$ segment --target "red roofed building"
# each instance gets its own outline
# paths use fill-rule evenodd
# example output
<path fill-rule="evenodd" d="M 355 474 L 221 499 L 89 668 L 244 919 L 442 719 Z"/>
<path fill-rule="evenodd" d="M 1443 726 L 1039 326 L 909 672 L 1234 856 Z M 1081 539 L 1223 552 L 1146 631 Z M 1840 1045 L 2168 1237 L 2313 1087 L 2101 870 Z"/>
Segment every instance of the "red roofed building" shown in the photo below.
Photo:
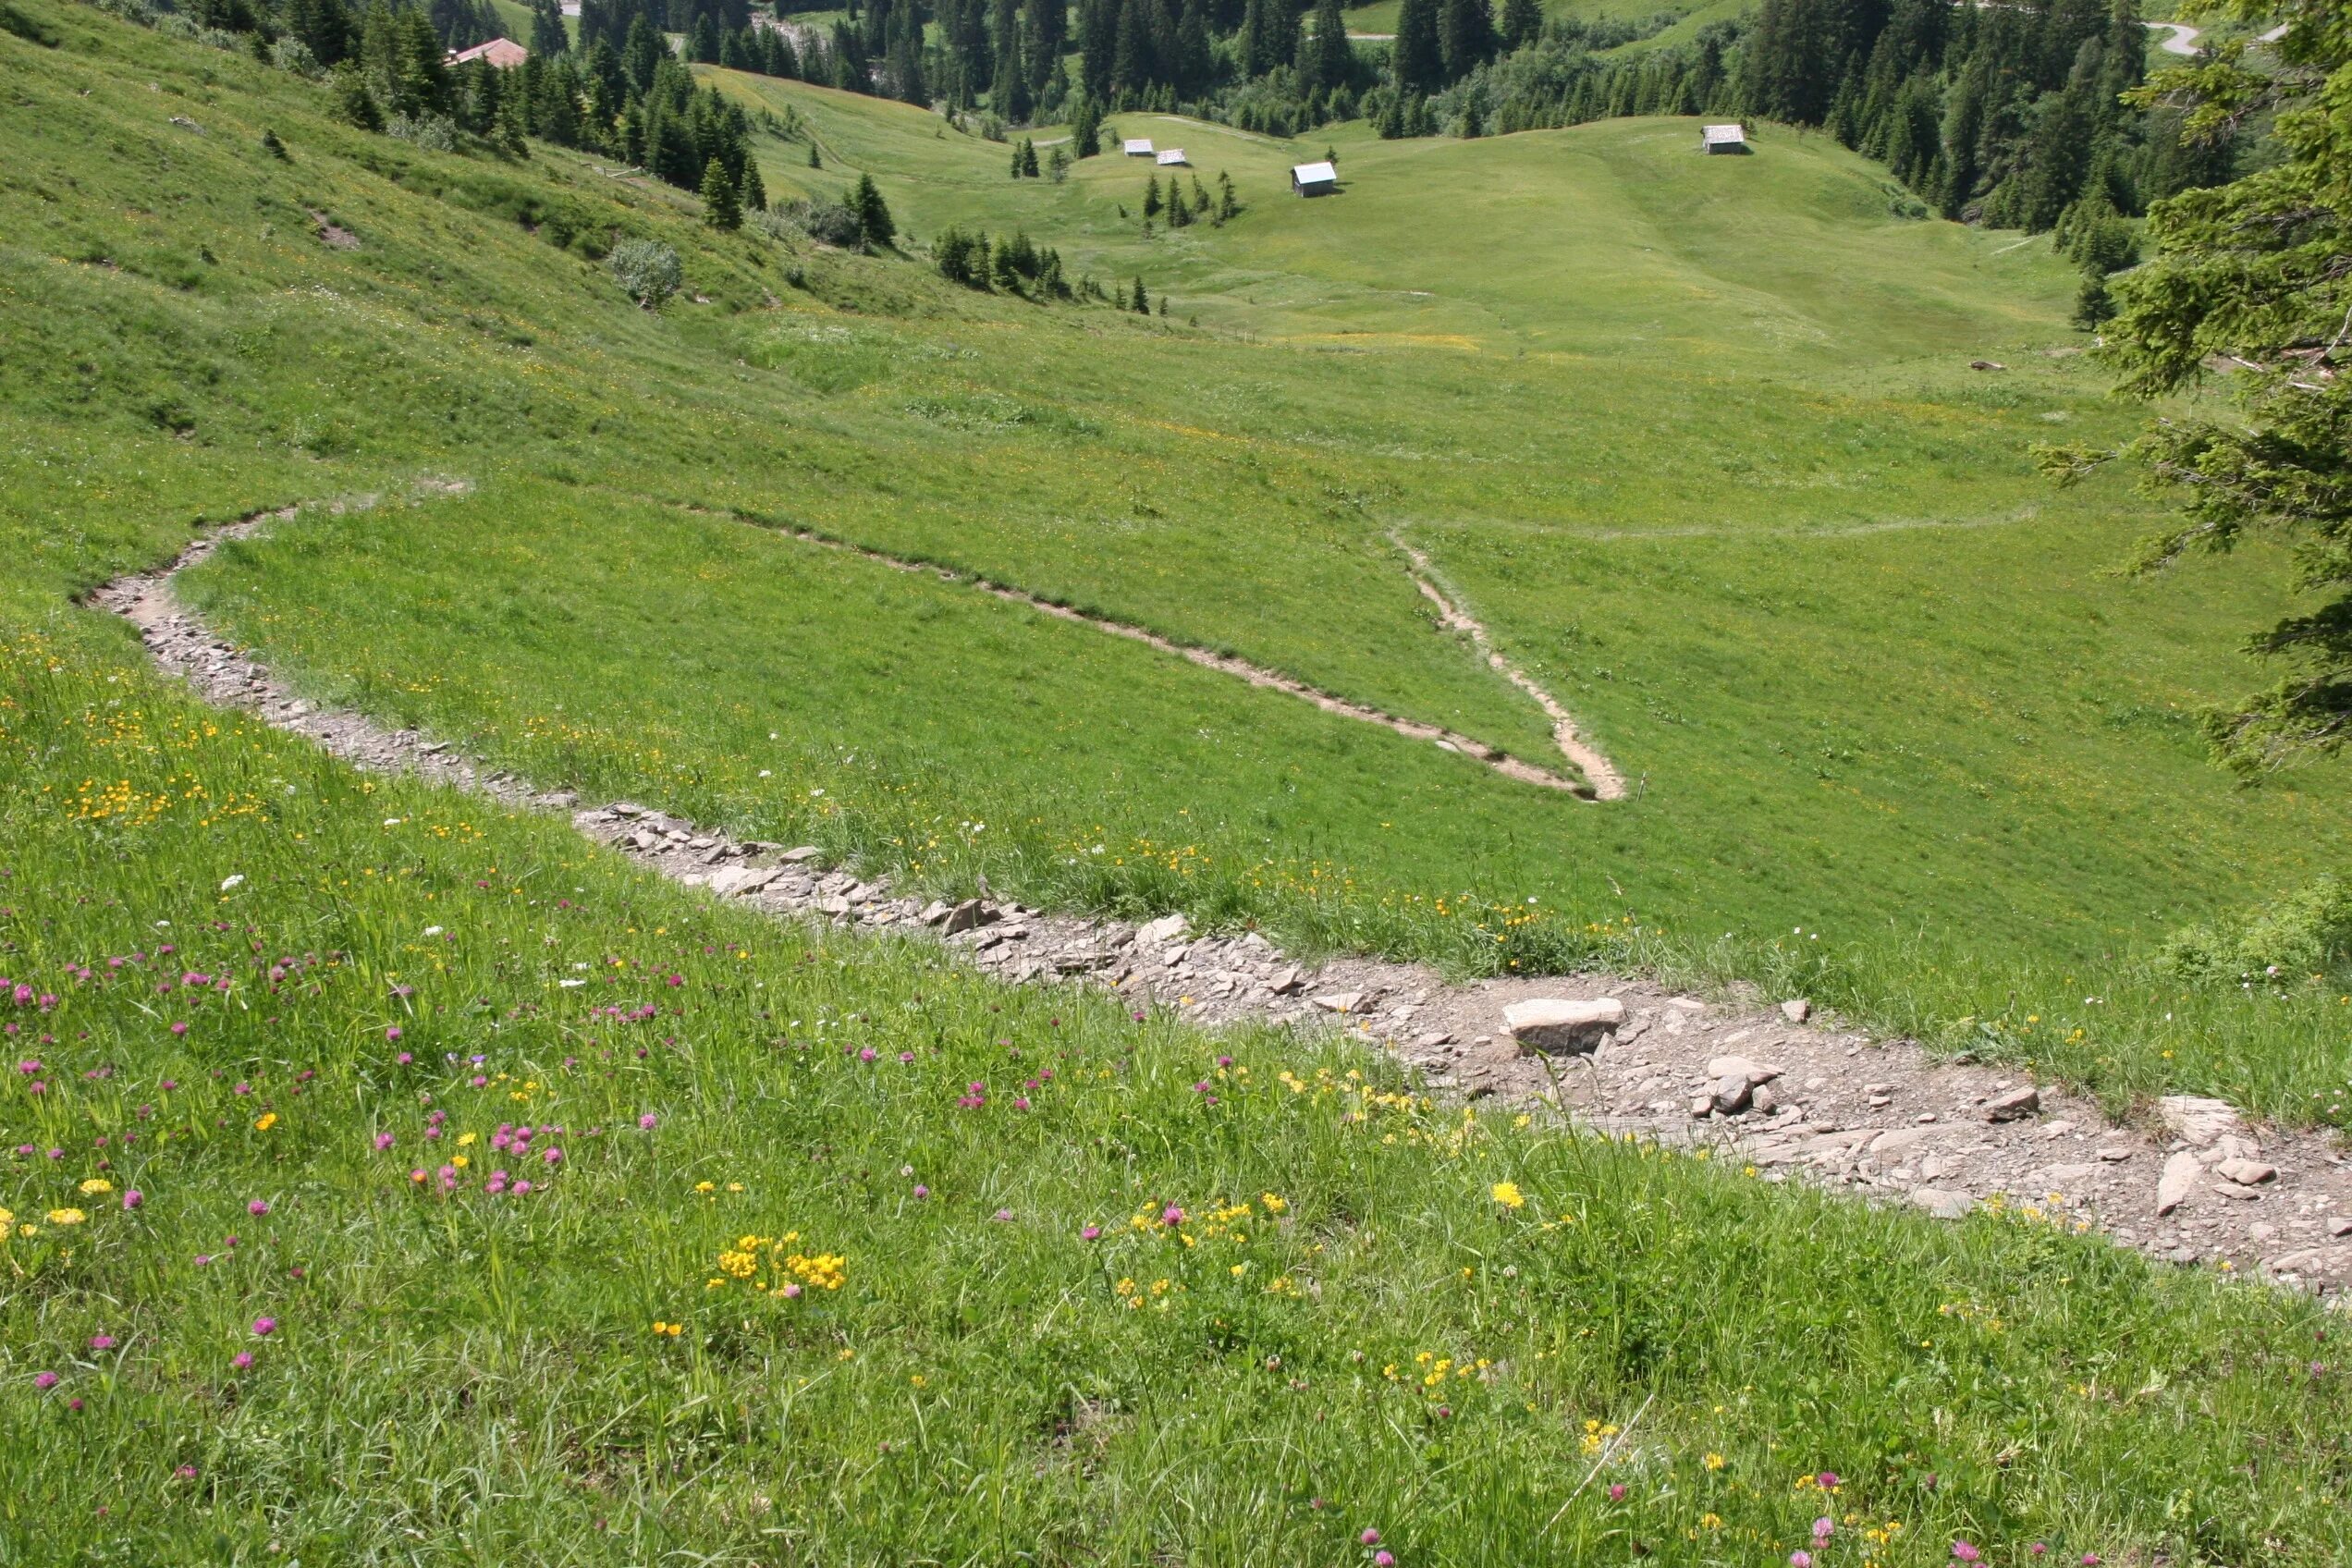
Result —
<path fill-rule="evenodd" d="M 461 65 L 478 59 L 484 59 L 496 69 L 508 69 L 519 67 L 529 57 L 529 51 L 521 45 L 507 38 L 501 37 L 460 52 L 452 52 L 447 57 L 447 64 Z"/>

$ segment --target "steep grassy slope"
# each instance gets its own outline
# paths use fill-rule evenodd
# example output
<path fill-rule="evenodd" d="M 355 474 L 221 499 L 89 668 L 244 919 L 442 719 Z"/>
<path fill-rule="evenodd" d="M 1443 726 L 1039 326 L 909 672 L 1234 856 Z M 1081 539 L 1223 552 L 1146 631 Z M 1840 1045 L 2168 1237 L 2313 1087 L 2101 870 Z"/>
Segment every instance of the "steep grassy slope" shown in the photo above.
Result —
<path fill-rule="evenodd" d="M 362 450 L 473 479 L 472 499 L 398 518 L 319 520 L 223 557 L 192 588 L 246 635 L 275 643 L 317 686 L 472 739 L 532 772 L 643 792 L 768 838 L 810 834 L 953 888 L 977 869 L 1035 896 L 1262 920 L 1302 940 L 1378 946 L 1470 966 L 1649 961 L 1774 975 L 1893 1023 L 2066 1070 L 2122 1095 L 2185 1084 L 2295 1115 L 2331 1106 L 2347 1073 L 2336 1000 L 2187 997 L 2134 967 L 2168 929 L 2293 885 L 2344 852 L 2343 781 L 2323 773 L 2241 792 L 2202 761 L 2188 716 L 2247 676 L 2227 647 L 2278 590 L 2243 569 L 2127 586 L 2102 574 L 2151 520 L 2116 488 L 2059 496 L 2029 471 L 2035 437 L 2125 427 L 2061 318 L 2072 281 L 2036 244 L 1894 216 L 1883 181 L 1829 143 L 1769 130 L 1749 160 L 1698 158 L 1687 123 L 1639 120 L 1467 144 L 1335 137 L 1349 189 L 1326 202 L 1281 195 L 1295 147 L 1166 116 L 1126 116 L 1120 129 L 1189 148 L 1206 187 L 1229 173 L 1248 208 L 1234 223 L 1141 235 L 1142 165 L 1088 159 L 1063 183 L 1008 180 L 1005 152 L 899 104 L 721 73 L 725 89 L 812 126 L 828 167 L 812 176 L 799 141 L 763 144 L 771 190 L 876 175 L 910 232 L 1023 227 L 1102 279 L 1145 278 L 1171 318 L 1028 306 L 739 237 L 688 245 L 699 305 L 608 320 L 579 303 L 614 296 L 593 264 L 547 244 L 573 224 L 557 203 L 607 193 L 649 221 L 683 204 L 557 154 L 505 173 L 315 129 L 419 190 L 343 181 L 342 164 L 273 165 L 246 142 L 139 129 L 271 207 L 274 240 L 226 228 L 188 295 L 48 263 L 25 356 L 71 358 L 41 334 L 133 307 L 239 334 L 427 331 L 375 353 L 398 397 L 343 421 L 268 354 L 204 362 L 288 408 L 258 429 L 201 422 L 209 454 L 158 437 L 175 473 L 285 472 L 287 433 L 331 459 L 256 498 L 331 495 Z M 1549 747 L 1540 715 L 1433 626 L 1393 541 L 1407 538 L 1611 752 L 1637 798 L 1595 812 L 1169 659 L 679 508 L 822 533 L 1097 609 L 1533 756 Z M 139 219 L 109 216 L 103 240 L 28 202 L 27 227 L 52 254 L 139 257 Z M 26 159 L 137 213 L 153 173 L 29 145 Z M 545 219 L 449 229 L 426 189 L 482 206 L 551 203 Z M 325 251 L 302 212 L 339 202 L 362 248 Z M 52 100 L 69 142 L 95 114 L 61 75 Z M 352 290 L 380 315 L 359 328 L 318 288 Z M 941 830 L 976 820 L 989 836 L 945 853 Z M 406 237 L 439 229 L 452 243 L 428 259 Z M 1471 248 L 1432 242 L 1433 224 L 1476 233 Z"/>
<path fill-rule="evenodd" d="M 1952 1226 L 1771 1190 L 1734 1170 L 1432 1108 L 1377 1062 L 1268 1035 L 1210 1039 L 1075 995 L 1001 990 L 908 950 L 787 931 L 643 877 L 551 820 L 349 769 L 157 682 L 125 629 L 70 604 L 75 591 L 175 550 L 196 518 L 334 496 L 213 578 L 247 624 L 383 709 L 490 718 L 543 677 L 553 734 L 484 739 L 606 779 L 852 836 L 851 817 L 767 798 L 729 755 L 736 704 L 796 703 L 789 747 L 853 777 L 823 742 L 862 705 L 913 702 L 885 677 L 893 617 L 939 645 L 963 714 L 899 707 L 988 763 L 993 662 L 1037 682 L 1039 730 L 1127 682 L 1149 755 L 1201 710 L 1246 745 L 1438 791 L 1476 787 L 1468 765 L 1116 651 L 706 514 L 798 475 L 800 495 L 925 481 L 905 410 L 904 362 L 1000 369 L 1041 343 L 1137 361 L 1220 347 L 1102 315 L 1075 327 L 939 290 L 904 267 L 708 237 L 682 201 L 557 156 L 516 168 L 436 158 L 331 128 L 309 88 L 49 0 L 14 0 L 63 39 L 51 52 L 0 35 L 0 1559 L 15 1562 L 1945 1562 L 1954 1547 L 2316 1565 L 2342 1561 L 2347 1392 L 2308 1305 L 2146 1264 L 2022 1211 Z M 619 231 L 674 242 L 707 303 L 637 312 L 588 255 Z M 1445 655 L 1367 665 L 1361 678 L 1439 692 L 1462 654 L 1401 616 Z M 1096 766 L 1084 735 L 1005 773 Z M 762 341 L 830 354 L 795 374 L 762 364 Z M 873 765 L 865 828 L 908 776 Z M 315 604 L 349 616 L 340 642 L 310 630 Z M 313 211 L 360 240 L 324 246 Z"/>

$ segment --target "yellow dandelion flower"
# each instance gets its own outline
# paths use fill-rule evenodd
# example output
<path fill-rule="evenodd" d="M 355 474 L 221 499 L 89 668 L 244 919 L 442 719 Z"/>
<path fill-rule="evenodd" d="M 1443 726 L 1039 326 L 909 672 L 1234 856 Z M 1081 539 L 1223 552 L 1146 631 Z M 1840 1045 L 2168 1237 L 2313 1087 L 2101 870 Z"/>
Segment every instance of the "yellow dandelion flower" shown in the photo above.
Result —
<path fill-rule="evenodd" d="M 1515 1183 L 1506 1181 L 1494 1183 L 1491 1189 L 1491 1195 L 1495 1202 L 1508 1208 L 1515 1210 L 1525 1207 L 1525 1198 Z"/>

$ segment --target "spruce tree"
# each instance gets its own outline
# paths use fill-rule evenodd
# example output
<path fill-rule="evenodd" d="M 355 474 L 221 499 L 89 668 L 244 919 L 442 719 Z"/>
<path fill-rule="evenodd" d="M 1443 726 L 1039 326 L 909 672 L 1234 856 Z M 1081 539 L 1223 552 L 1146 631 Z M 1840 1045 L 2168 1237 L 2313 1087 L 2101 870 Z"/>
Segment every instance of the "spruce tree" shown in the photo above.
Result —
<path fill-rule="evenodd" d="M 1024 138 L 1022 145 L 1021 157 L 1021 171 L 1023 176 L 1034 178 L 1040 176 L 1040 167 L 1033 138 Z"/>
<path fill-rule="evenodd" d="M 1440 0 L 1439 18 L 1440 50 L 1447 80 L 1458 80 L 1491 56 L 1495 46 L 1494 27 L 1489 0 Z"/>
<path fill-rule="evenodd" d="M 1397 35 L 1392 44 L 1391 66 L 1398 86 L 1407 93 L 1426 93 L 1444 87 L 1444 61 L 1438 23 L 1438 0 L 1403 0 L 1397 22 Z"/>
<path fill-rule="evenodd" d="M 1313 45 L 1302 65 L 1301 80 L 1308 92 L 1334 92 L 1349 85 L 1354 75 L 1354 55 L 1347 33 L 1341 0 L 1317 0 Z"/>
<path fill-rule="evenodd" d="M 545 57 L 564 53 L 570 49 L 570 40 L 562 14 L 557 0 L 545 0 L 533 7 L 533 20 L 529 45 L 532 54 Z"/>
<path fill-rule="evenodd" d="M 764 183 L 756 160 L 747 155 L 744 160 L 741 193 L 741 205 L 748 212 L 766 212 L 768 203 Z"/>
<path fill-rule="evenodd" d="M 822 168 L 822 163 L 818 146 L 813 135 L 808 147 L 807 166 L 813 169 Z"/>
<path fill-rule="evenodd" d="M 1134 278 L 1130 301 L 1131 309 L 1137 313 L 1148 314 L 1150 308 L 1148 298 L 1144 282 L 1139 276 Z"/>
<path fill-rule="evenodd" d="M 700 194 L 704 204 L 704 221 L 711 227 L 724 232 L 740 228 L 742 218 L 741 208 L 735 181 L 729 178 L 722 160 L 713 157 L 707 161 L 700 187 Z"/>
<path fill-rule="evenodd" d="M 1158 215 L 1163 209 L 1162 193 L 1156 173 L 1149 177 L 1143 209 L 1145 218 L 1148 220 Z"/>
<path fill-rule="evenodd" d="M 895 222 L 871 174 L 862 175 L 857 185 L 850 194 L 846 202 L 858 216 L 862 239 L 867 245 L 879 249 L 888 249 L 896 236 Z"/>
<path fill-rule="evenodd" d="M 1502 45 L 1509 50 L 1516 50 L 1537 41 L 1541 33 L 1543 16 L 1540 0 L 1505 0 L 1500 28 Z"/>

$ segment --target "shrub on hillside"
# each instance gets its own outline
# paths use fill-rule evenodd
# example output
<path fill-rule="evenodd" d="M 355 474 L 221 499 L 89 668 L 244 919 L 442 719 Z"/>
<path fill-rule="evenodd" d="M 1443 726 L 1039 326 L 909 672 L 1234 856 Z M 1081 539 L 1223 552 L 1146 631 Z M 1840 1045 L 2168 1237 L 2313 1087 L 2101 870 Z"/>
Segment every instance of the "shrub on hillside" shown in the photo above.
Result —
<path fill-rule="evenodd" d="M 2163 965 L 2178 977 L 2194 983 L 2286 985 L 2341 970 L 2352 962 L 2352 884 L 2334 876 L 2323 876 L 2292 893 L 2243 913 L 2178 931 L 2164 943 Z"/>
<path fill-rule="evenodd" d="M 445 116 L 426 114 L 419 116 L 393 115 L 385 125 L 385 133 L 398 139 L 406 140 L 425 150 L 445 153 L 455 153 L 458 143 L 456 123 Z"/>
<path fill-rule="evenodd" d="M 655 309 L 682 285 L 682 267 L 677 252 L 668 245 L 646 239 L 629 239 L 616 245 L 607 259 L 607 265 L 619 284 L 645 309 Z"/>
<path fill-rule="evenodd" d="M 858 213 L 843 202 L 826 198 L 812 198 L 781 204 L 772 211 L 773 219 L 785 227 L 820 243 L 842 249 L 857 249 L 863 241 L 864 230 Z M 763 225 L 772 233 L 777 232 L 773 227 Z"/>

